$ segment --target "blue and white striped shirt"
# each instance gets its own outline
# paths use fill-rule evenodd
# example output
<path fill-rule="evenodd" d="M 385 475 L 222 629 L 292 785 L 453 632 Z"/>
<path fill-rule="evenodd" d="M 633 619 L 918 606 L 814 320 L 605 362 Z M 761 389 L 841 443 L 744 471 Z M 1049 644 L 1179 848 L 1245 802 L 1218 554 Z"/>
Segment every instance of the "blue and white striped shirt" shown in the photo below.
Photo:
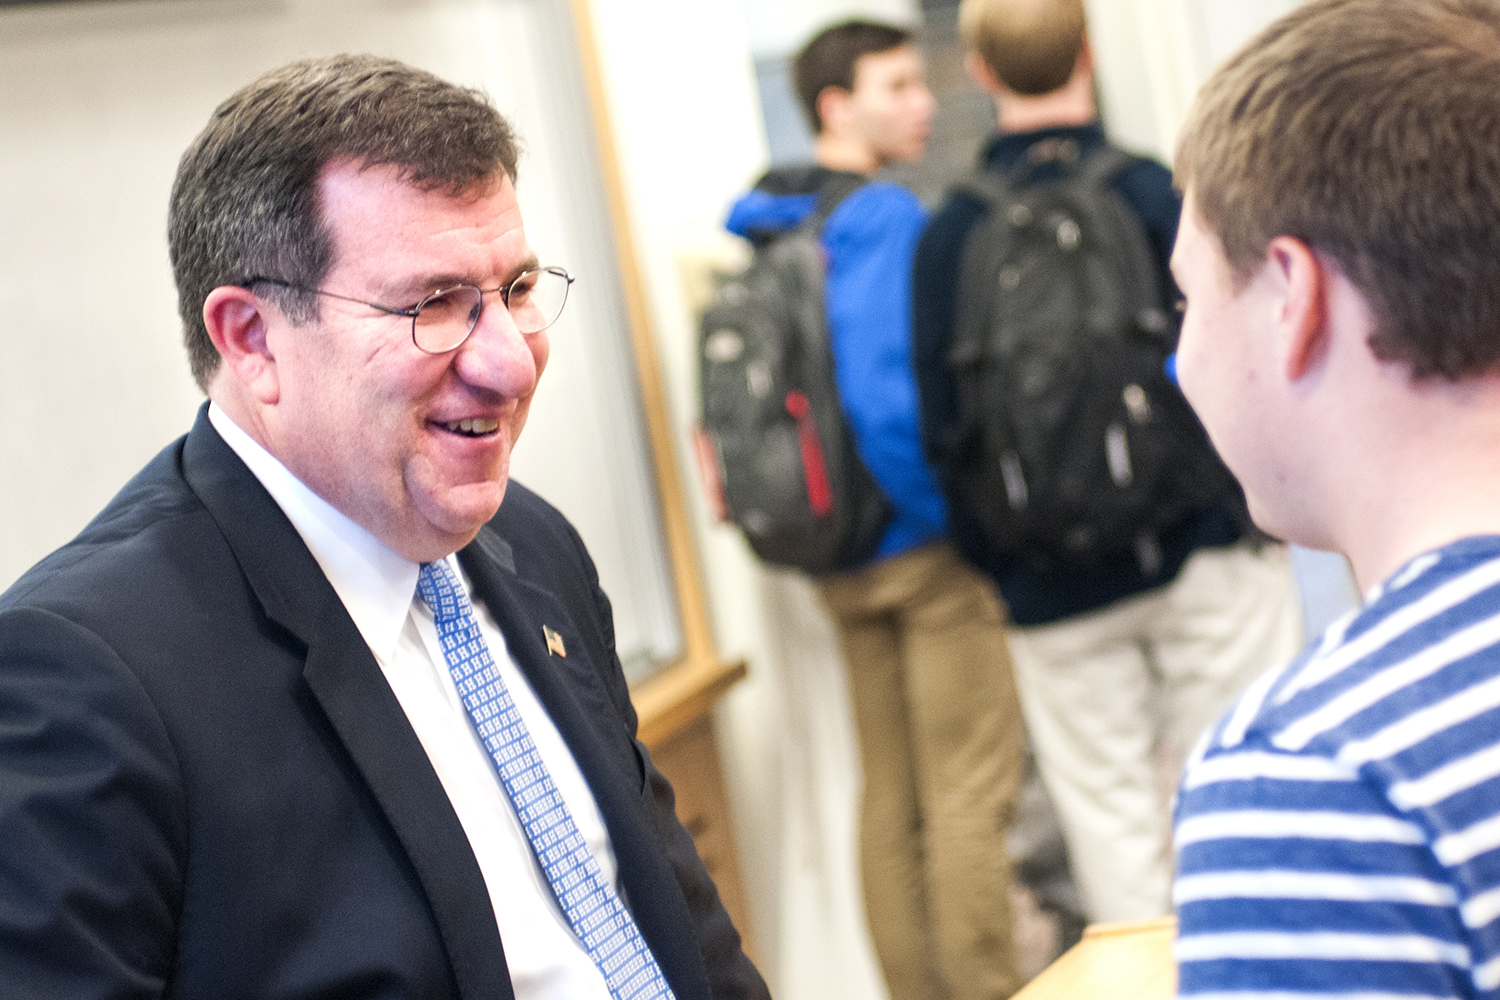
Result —
<path fill-rule="evenodd" d="M 1283 670 L 1269 672 L 1206 736 L 1186 769 L 1176 809 L 1179 994 L 1219 1000 L 1290 1000 L 1301 996 L 1362 1000 L 1500 996 L 1500 537 L 1477 537 L 1419 556 L 1371 593 L 1362 608 L 1338 622 Z"/>

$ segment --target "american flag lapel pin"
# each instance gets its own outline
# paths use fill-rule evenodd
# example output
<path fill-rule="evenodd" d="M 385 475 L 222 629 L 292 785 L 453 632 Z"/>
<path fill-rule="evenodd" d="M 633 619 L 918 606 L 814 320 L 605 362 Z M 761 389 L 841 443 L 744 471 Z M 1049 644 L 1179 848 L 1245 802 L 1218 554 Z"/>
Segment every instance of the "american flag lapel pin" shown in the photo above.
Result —
<path fill-rule="evenodd" d="M 564 659 L 567 655 L 565 645 L 561 635 L 549 626 L 543 625 L 543 633 L 549 653 Z"/>

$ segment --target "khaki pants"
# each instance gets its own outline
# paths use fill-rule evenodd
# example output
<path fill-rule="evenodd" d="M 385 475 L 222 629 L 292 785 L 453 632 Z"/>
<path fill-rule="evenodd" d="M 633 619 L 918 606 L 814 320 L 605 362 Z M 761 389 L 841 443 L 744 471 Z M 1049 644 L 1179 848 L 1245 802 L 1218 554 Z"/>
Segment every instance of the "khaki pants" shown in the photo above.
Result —
<path fill-rule="evenodd" d="M 1058 814 L 1068 844 L 1073 871 L 1089 917 L 1096 922 L 1143 919 L 1169 914 L 1172 869 L 1168 805 L 1184 760 L 1201 734 L 1256 677 L 1287 662 L 1301 644 L 1300 611 L 1288 555 L 1282 546 L 1237 546 L 1197 551 L 1170 585 L 1058 623 L 1011 630 L 1011 647 L 1025 715 L 1040 773 Z"/>
<path fill-rule="evenodd" d="M 1006 642 L 1004 611 L 987 582 L 965 566 L 947 544 L 932 544 L 819 583 L 836 625 L 847 666 L 864 773 L 860 823 L 861 865 L 867 920 L 892 1000 L 998 1000 L 1020 988 L 1012 944 L 1006 835 L 1021 780 L 1025 740 Z"/>

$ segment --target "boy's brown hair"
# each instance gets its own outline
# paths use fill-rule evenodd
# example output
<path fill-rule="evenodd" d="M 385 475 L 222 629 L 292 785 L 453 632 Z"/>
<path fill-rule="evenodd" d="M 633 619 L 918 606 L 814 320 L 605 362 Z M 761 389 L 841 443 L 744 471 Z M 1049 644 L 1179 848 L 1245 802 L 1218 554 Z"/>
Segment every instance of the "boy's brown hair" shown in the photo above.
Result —
<path fill-rule="evenodd" d="M 1050 93 L 1063 87 L 1071 78 L 1084 44 L 1086 23 L 1083 0 L 964 0 L 959 9 L 959 29 L 966 47 L 977 54 L 1008 89 L 1020 95 L 1035 96 Z"/>
<path fill-rule="evenodd" d="M 858 59 L 866 55 L 888 51 L 912 43 L 911 33 L 903 28 L 885 23 L 861 19 L 851 19 L 827 27 L 814 36 L 794 58 L 792 69 L 795 87 L 808 121 L 814 132 L 821 132 L 824 126 L 817 105 L 819 95 L 830 85 L 852 93 L 855 85 L 855 70 Z"/>
<path fill-rule="evenodd" d="M 1176 180 L 1190 194 L 1199 218 L 1218 238 L 1240 288 L 1261 268 L 1268 243 L 1279 234 L 1298 238 L 1332 261 L 1360 289 L 1376 315 L 1371 350 L 1383 361 L 1405 363 L 1417 379 L 1436 375 L 1452 381 L 1500 369 L 1500 5 L 1492 0 L 1313 0 L 1269 27 L 1212 75 L 1196 99 L 1177 149 Z"/>

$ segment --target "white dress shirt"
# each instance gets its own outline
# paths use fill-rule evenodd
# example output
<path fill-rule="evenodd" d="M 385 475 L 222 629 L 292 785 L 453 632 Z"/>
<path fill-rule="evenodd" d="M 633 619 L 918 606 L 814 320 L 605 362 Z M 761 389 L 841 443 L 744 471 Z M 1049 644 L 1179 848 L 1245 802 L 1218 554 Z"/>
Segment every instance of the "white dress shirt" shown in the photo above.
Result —
<path fill-rule="evenodd" d="M 517 1000 L 566 998 L 610 1000 L 608 988 L 560 908 L 449 673 L 430 610 L 415 592 L 420 565 L 399 555 L 310 490 L 212 403 L 208 415 L 216 430 L 264 486 L 298 531 L 364 638 L 423 747 L 457 815 L 486 882 Z M 607 880 L 615 886 L 616 862 L 598 806 L 568 747 L 522 673 L 510 659 L 503 637 L 453 554 L 446 559 L 472 600 L 483 638 L 555 784 Z"/>

